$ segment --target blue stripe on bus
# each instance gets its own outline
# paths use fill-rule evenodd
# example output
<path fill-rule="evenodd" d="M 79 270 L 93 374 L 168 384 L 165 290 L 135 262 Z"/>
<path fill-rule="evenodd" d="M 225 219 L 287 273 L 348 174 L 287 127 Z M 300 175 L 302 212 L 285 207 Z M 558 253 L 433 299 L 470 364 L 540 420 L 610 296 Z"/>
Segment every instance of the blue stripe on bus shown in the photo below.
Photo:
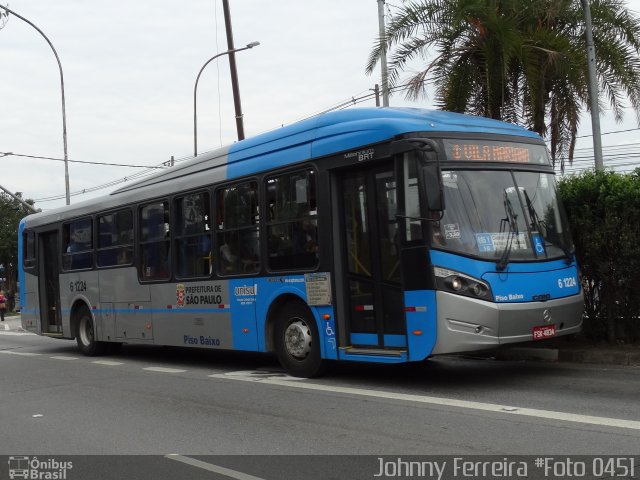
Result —
<path fill-rule="evenodd" d="M 169 309 L 153 309 L 149 308 L 137 309 L 103 309 L 98 308 L 90 310 L 94 313 L 98 313 L 102 314 L 109 313 L 156 313 L 168 314 L 177 313 L 229 313 L 232 309 L 212 308 L 194 309 L 190 308 L 186 309 L 181 308 Z M 71 309 L 63 309 L 61 313 L 67 314 L 71 314 Z"/>

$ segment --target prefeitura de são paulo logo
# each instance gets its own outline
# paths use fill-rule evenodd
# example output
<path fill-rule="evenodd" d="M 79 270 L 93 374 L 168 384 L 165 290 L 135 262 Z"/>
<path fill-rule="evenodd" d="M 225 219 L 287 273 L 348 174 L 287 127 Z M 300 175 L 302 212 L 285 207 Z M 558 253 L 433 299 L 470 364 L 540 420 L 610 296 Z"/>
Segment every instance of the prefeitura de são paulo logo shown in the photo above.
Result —
<path fill-rule="evenodd" d="M 185 288 L 183 284 L 177 284 L 176 289 L 176 305 L 179 307 L 183 307 L 185 303 Z"/>
<path fill-rule="evenodd" d="M 52 458 L 40 459 L 38 457 L 20 456 L 10 456 L 8 462 L 10 480 L 17 479 L 48 480 L 64 480 L 68 479 L 67 472 L 73 468 L 72 461 L 60 461 Z"/>

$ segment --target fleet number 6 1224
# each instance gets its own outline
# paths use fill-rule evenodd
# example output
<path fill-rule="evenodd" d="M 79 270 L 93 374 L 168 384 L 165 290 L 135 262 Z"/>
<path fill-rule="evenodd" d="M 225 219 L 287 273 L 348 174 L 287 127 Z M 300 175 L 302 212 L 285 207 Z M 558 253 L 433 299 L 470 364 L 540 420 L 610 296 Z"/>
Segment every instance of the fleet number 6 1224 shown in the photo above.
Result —
<path fill-rule="evenodd" d="M 576 285 L 576 278 L 574 277 L 567 277 L 563 278 L 559 278 L 557 281 L 559 289 L 560 288 L 564 288 L 575 287 Z"/>

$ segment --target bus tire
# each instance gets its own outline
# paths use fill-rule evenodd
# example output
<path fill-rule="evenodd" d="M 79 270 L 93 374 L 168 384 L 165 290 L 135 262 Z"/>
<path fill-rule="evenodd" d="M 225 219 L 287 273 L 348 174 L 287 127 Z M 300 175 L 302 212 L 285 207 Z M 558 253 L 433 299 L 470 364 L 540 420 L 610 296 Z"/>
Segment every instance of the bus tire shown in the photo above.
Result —
<path fill-rule="evenodd" d="M 95 356 L 104 354 L 106 350 L 106 343 L 95 340 L 95 330 L 92 317 L 89 311 L 83 308 L 79 313 L 76 330 L 76 339 L 78 347 L 81 353 L 87 356 Z"/>
<path fill-rule="evenodd" d="M 308 378 L 321 374 L 323 365 L 320 352 L 320 339 L 314 317 L 305 306 L 299 303 L 288 303 L 280 311 L 276 320 L 274 341 L 276 353 L 280 363 L 292 376 Z"/>

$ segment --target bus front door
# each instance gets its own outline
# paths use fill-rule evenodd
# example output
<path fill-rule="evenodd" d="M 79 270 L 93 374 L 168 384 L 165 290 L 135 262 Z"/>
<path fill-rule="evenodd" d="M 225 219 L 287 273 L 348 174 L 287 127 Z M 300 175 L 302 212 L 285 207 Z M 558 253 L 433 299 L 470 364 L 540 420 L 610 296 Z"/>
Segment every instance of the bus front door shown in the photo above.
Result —
<path fill-rule="evenodd" d="M 39 273 L 40 311 L 41 330 L 43 334 L 62 334 L 62 323 L 60 307 L 59 259 L 58 236 L 58 232 L 54 231 L 41 233 L 39 241 L 39 262 L 38 269 Z"/>
<path fill-rule="evenodd" d="M 338 295 L 342 300 L 341 312 L 346 321 L 340 336 L 340 345 L 356 348 L 371 349 L 401 350 L 406 349 L 407 342 L 400 267 L 399 228 L 396 216 L 397 206 L 397 182 L 393 163 L 389 162 L 380 166 L 341 173 L 335 184 L 338 189 L 337 197 L 339 202 L 341 241 L 340 254 L 336 271 L 343 273 L 337 287 L 341 290 Z"/>

